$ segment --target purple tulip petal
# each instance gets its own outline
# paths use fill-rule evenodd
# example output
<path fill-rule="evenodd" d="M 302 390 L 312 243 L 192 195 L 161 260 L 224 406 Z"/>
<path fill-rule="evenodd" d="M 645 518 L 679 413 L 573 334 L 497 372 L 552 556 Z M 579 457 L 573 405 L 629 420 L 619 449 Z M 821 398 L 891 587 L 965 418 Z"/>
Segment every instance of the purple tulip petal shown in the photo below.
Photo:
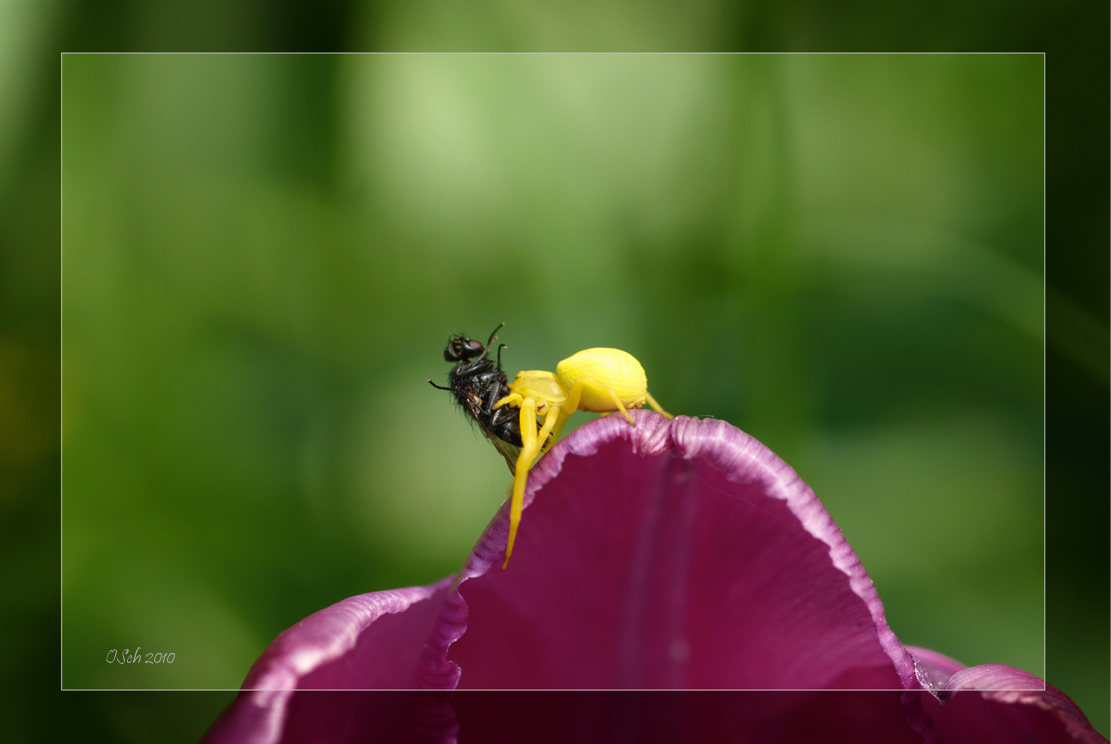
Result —
<path fill-rule="evenodd" d="M 405 689 L 434 686 L 441 688 L 453 686 L 454 679 L 445 684 L 436 674 L 441 668 L 420 665 L 423 647 L 441 616 L 453 577 L 448 577 L 431 586 L 378 592 L 351 597 L 316 613 L 283 632 L 255 663 L 244 682 L 243 689 Z"/>
<path fill-rule="evenodd" d="M 461 575 L 460 590 L 470 608 L 469 628 L 448 654 L 462 669 L 461 685 L 484 688 L 898 688 L 914 684 L 912 662 L 885 622 L 879 598 L 853 551 L 809 487 L 781 460 L 757 440 L 724 422 L 680 417 L 671 421 L 651 412 L 637 411 L 635 428 L 616 415 L 583 426 L 552 449 L 531 471 L 518 547 L 507 571 L 490 570 L 502 558 L 508 526 L 504 509 L 489 527 Z"/>
<path fill-rule="evenodd" d="M 484 741 L 506 740 L 505 728 L 479 726 L 484 706 L 526 725 L 512 739 L 535 739 L 536 719 L 555 704 L 554 731 L 593 733 L 599 719 L 614 722 L 597 740 L 703 741 L 742 731 L 762 741 L 944 742 L 1105 742 L 1068 697 L 1029 674 L 1000 664 L 970 667 L 928 649 L 905 649 L 887 626 L 875 587 L 819 500 L 794 471 L 759 442 L 724 422 L 675 418 L 635 410 L 636 427 L 616 415 L 587 424 L 554 447 L 531 471 L 518 547 L 507 571 L 500 571 L 508 530 L 508 507 L 497 513 L 459 575 L 433 585 L 352 597 L 315 614 L 281 634 L 253 667 L 239 696 L 212 728 L 205 741 L 264 742 L 402 740 L 455 742 L 461 727 Z M 526 696 L 507 706 L 507 697 L 445 692 L 459 685 L 482 688 L 886 688 L 900 692 L 772 692 L 726 695 L 559 698 Z M 407 693 L 310 692 L 328 688 L 413 688 Z M 586 707 L 576 719 L 567 702 Z"/>
<path fill-rule="evenodd" d="M 965 665 L 949 657 L 932 650 L 915 647 L 906 647 L 913 660 L 916 679 L 924 689 L 935 692 L 943 687 L 946 681 L 951 675 L 965 667 Z"/>
<path fill-rule="evenodd" d="M 923 693 L 923 707 L 933 725 L 936 737 L 926 737 L 927 742 L 990 744 L 994 742 L 1035 741 L 1045 744 L 1082 742 L 1094 744 L 1100 742 L 1106 743 L 1107 739 L 1094 730 L 1084 714 L 1068 696 L 1029 673 L 1004 665 L 993 664 L 969 668 L 953 674 L 937 698 Z"/>
<path fill-rule="evenodd" d="M 448 577 L 430 586 L 386 591 L 352 597 L 321 610 L 281 633 L 250 669 L 239 696 L 206 735 L 205 742 L 248 742 L 252 744 L 302 740 L 294 733 L 303 730 L 315 732 L 308 740 L 318 740 L 322 730 L 333 732 L 325 739 L 342 742 L 344 730 L 372 731 L 379 728 L 392 731 L 403 725 L 410 727 L 452 727 L 449 703 L 432 695 L 390 694 L 379 696 L 374 706 L 365 706 L 357 693 L 306 693 L 311 690 L 454 688 L 459 669 L 441 659 L 449 641 L 437 648 L 436 639 L 452 615 L 448 601 L 454 577 Z"/>
<path fill-rule="evenodd" d="M 914 706 L 908 706 L 908 719 L 923 736 L 925 742 L 982 743 L 1021 741 L 1056 742 L 1107 742 L 1105 738 L 1093 729 L 1081 710 L 1068 696 L 1032 674 L 1007 665 L 995 664 L 966 667 L 948 657 L 926 649 L 908 648 L 914 659 L 917 678 L 927 693 L 906 693 L 920 710 L 922 717 L 916 718 Z"/>

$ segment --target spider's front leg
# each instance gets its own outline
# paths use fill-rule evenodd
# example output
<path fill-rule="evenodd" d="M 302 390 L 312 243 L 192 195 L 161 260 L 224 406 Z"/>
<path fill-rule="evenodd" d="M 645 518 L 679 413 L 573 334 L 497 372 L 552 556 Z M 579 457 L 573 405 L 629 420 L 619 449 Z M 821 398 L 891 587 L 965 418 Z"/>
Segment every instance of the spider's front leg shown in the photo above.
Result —
<path fill-rule="evenodd" d="M 536 400 L 532 398 L 523 398 L 520 402 L 520 424 L 522 443 L 522 448 L 517 459 L 510 508 L 510 528 L 503 566 L 503 570 L 507 567 L 513 548 L 523 509 L 523 501 L 529 471 L 532 463 L 541 450 L 561 416 L 558 406 L 547 406 L 544 415 L 544 424 L 538 433 L 537 422 Z"/>

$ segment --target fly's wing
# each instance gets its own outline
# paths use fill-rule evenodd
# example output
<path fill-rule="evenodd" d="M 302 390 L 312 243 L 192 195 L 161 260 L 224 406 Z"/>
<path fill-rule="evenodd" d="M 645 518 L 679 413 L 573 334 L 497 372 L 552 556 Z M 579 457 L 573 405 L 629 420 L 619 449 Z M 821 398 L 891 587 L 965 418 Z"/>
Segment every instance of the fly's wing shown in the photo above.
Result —
<path fill-rule="evenodd" d="M 505 460 L 509 468 L 511 475 L 515 475 L 516 461 L 520 451 L 520 448 L 501 439 L 494 434 L 479 422 L 479 426 L 486 438 L 490 440 Z"/>
<path fill-rule="evenodd" d="M 483 420 L 482 411 L 483 402 L 481 397 L 473 392 L 468 392 L 458 397 L 460 405 L 472 421 L 476 424 L 483 434 L 495 447 L 505 460 L 512 475 L 515 475 L 515 467 L 520 448 L 498 437 L 487 425 Z"/>

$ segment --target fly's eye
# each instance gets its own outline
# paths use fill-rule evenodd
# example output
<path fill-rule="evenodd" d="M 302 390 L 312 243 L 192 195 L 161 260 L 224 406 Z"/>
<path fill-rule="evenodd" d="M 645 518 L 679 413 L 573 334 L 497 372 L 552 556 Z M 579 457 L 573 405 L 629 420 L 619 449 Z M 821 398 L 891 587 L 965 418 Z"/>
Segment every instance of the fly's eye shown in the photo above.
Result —
<path fill-rule="evenodd" d="M 472 339 L 461 337 L 453 337 L 446 346 L 444 352 L 445 361 L 452 362 L 469 359 L 479 356 L 484 353 L 485 347 L 479 342 Z"/>

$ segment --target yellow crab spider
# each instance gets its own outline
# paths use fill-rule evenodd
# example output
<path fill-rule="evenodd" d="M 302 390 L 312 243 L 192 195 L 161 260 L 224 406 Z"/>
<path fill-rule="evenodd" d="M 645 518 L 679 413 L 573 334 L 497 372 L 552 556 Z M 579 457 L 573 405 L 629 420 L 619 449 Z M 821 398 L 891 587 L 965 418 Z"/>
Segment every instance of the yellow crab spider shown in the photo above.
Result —
<path fill-rule="evenodd" d="M 522 445 L 516 464 L 510 512 L 510 527 L 503 569 L 508 565 L 521 517 L 528 472 L 533 461 L 547 445 L 556 440 L 568 416 L 578 410 L 609 413 L 617 410 L 635 427 L 635 421 L 627 410 L 641 407 L 647 402 L 650 407 L 667 417 L 671 418 L 647 391 L 646 375 L 640 363 L 627 352 L 610 348 L 592 348 L 577 353 L 558 363 L 555 374 L 545 371 L 520 371 L 509 388 L 511 393 L 495 403 L 494 409 L 507 405 L 520 408 L 519 417 Z M 542 417 L 543 422 L 538 431 L 538 417 Z"/>

